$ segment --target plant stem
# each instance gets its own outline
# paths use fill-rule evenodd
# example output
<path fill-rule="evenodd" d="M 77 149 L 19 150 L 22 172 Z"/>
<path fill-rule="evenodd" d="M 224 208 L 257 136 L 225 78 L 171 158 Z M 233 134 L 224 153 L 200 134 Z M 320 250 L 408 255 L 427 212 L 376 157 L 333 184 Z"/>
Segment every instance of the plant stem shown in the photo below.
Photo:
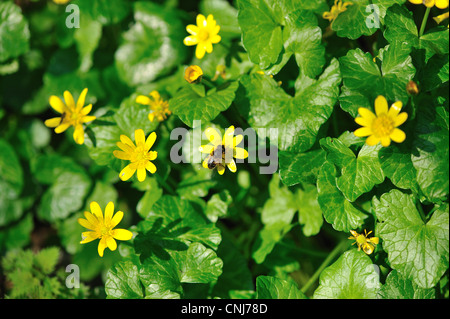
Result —
<path fill-rule="evenodd" d="M 310 278 L 306 284 L 302 287 L 301 291 L 306 294 L 306 293 L 312 285 L 316 282 L 319 277 L 321 273 L 335 258 L 341 251 L 347 248 L 349 244 L 349 240 L 343 240 L 342 242 L 333 249 L 317 270 Z"/>
<path fill-rule="evenodd" d="M 168 192 L 173 195 L 176 195 L 176 193 L 171 186 L 167 185 L 169 184 L 165 182 L 160 175 L 156 174 L 155 175 L 157 179 L 159 184 Z"/>
<path fill-rule="evenodd" d="M 419 202 L 417 206 L 416 204 L 419 213 L 424 223 L 428 222 L 427 221 L 427 218 L 424 212 L 421 204 Z"/>
<path fill-rule="evenodd" d="M 424 33 L 428 18 L 429 14 L 431 10 L 430 6 L 429 8 L 428 6 L 424 15 L 419 33 L 419 38 L 421 38 L 423 34 Z"/>

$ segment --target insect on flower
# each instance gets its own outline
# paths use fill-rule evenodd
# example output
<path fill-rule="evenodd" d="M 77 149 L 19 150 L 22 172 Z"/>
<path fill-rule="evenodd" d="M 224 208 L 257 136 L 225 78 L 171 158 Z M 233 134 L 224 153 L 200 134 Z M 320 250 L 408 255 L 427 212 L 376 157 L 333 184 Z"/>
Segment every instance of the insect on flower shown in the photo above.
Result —
<path fill-rule="evenodd" d="M 378 237 L 374 237 L 368 238 L 368 235 L 373 232 L 372 231 L 366 232 L 368 231 L 364 230 L 364 234 L 360 234 L 353 230 L 350 230 L 350 233 L 353 235 L 347 238 L 349 239 L 353 239 L 356 241 L 352 245 L 356 243 L 358 247 L 358 251 L 362 249 L 365 253 L 369 255 L 373 253 L 375 246 L 379 243 L 379 239 Z"/>

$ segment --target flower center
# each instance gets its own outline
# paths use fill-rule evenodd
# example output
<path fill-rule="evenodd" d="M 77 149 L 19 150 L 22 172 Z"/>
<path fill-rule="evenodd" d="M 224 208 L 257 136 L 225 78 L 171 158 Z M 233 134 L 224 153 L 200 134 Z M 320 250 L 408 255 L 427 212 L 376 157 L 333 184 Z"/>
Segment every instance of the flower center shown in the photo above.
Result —
<path fill-rule="evenodd" d="M 390 135 L 394 129 L 394 123 L 390 117 L 386 114 L 383 114 L 379 116 L 372 122 L 372 130 L 376 136 L 381 137 Z"/>
<path fill-rule="evenodd" d="M 197 36 L 200 41 L 206 41 L 209 37 L 209 32 L 203 28 L 201 29 L 200 29 Z"/>
<path fill-rule="evenodd" d="M 110 228 L 105 226 L 104 224 L 103 226 L 101 226 L 100 230 L 101 236 L 105 236 L 110 235 Z"/>
<path fill-rule="evenodd" d="M 366 237 L 363 235 L 359 235 L 358 237 L 357 235 L 356 242 L 359 244 L 364 244 L 366 241 Z"/>

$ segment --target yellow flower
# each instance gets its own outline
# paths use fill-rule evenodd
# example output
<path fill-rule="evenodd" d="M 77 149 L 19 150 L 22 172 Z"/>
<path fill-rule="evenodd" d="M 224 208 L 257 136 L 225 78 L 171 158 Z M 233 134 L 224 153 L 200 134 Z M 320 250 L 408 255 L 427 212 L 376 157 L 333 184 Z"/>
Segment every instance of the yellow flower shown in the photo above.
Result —
<path fill-rule="evenodd" d="M 184 39 L 184 45 L 189 46 L 197 45 L 195 54 L 198 59 L 203 59 L 205 52 L 210 53 L 214 50 L 212 44 L 220 43 L 222 37 L 218 35 L 220 28 L 216 23 L 211 13 L 206 19 L 204 15 L 198 14 L 196 19 L 197 25 L 193 25 L 191 24 L 186 27 L 187 32 L 192 34 Z"/>
<path fill-rule="evenodd" d="M 225 171 L 225 166 L 227 166 L 231 172 L 236 172 L 237 168 L 233 157 L 237 159 L 244 159 L 248 157 L 248 152 L 244 149 L 236 146 L 240 144 L 243 139 L 243 135 L 234 136 L 234 126 L 230 126 L 226 131 L 223 137 L 223 139 L 218 131 L 211 127 L 205 130 L 205 134 L 211 143 L 200 147 L 200 151 L 203 153 L 209 154 L 205 159 L 202 164 L 204 168 L 213 169 L 217 167 L 218 172 L 221 176 Z"/>
<path fill-rule="evenodd" d="M 447 12 L 445 13 L 440 15 L 433 18 L 436 22 L 438 24 L 442 23 L 445 20 L 449 18 L 449 12 Z"/>
<path fill-rule="evenodd" d="M 376 116 L 373 112 L 366 108 L 360 107 L 358 110 L 360 117 L 355 118 L 355 122 L 364 127 L 357 129 L 353 134 L 358 137 L 364 137 L 369 136 L 366 140 L 366 144 L 373 146 L 377 144 L 381 141 L 381 144 L 385 147 L 389 146 L 392 140 L 395 142 L 400 143 L 404 141 L 406 137 L 405 133 L 397 127 L 403 124 L 408 119 L 408 114 L 405 112 L 400 113 L 402 106 L 402 102 L 398 101 L 393 104 L 389 110 L 388 108 L 388 104 L 386 99 L 382 96 L 378 96 L 375 101 L 375 108 Z"/>
<path fill-rule="evenodd" d="M 440 9 L 444 9 L 449 7 L 449 0 L 409 0 L 410 3 L 417 4 L 423 4 L 427 7 L 430 8 L 434 6 L 435 6 Z"/>
<path fill-rule="evenodd" d="M 148 117 L 151 122 L 156 118 L 160 122 L 164 121 L 171 112 L 169 109 L 169 103 L 161 98 L 160 94 L 156 91 L 152 91 L 149 95 L 151 97 L 140 95 L 136 98 L 136 102 L 140 104 L 146 105 L 150 107 L 150 112 Z"/>
<path fill-rule="evenodd" d="M 103 258 L 103 254 L 106 247 L 113 251 L 117 248 L 116 240 L 130 240 L 133 234 L 129 230 L 123 229 L 115 229 L 113 228 L 119 224 L 123 217 L 123 212 L 119 211 L 114 215 L 114 205 L 112 201 L 108 203 L 105 209 L 105 215 L 103 216 L 101 208 L 97 202 L 94 201 L 90 203 L 90 208 L 91 212 L 83 212 L 86 219 L 80 218 L 78 219 L 78 223 L 82 226 L 90 230 L 82 233 L 82 238 L 81 245 L 97 239 L 100 239 L 98 247 L 98 255 Z"/>
<path fill-rule="evenodd" d="M 323 18 L 329 20 L 332 24 L 336 18 L 337 18 L 339 14 L 346 11 L 348 6 L 353 5 L 353 3 L 351 2 L 346 2 L 342 3 L 342 0 L 335 0 L 334 3 L 334 4 L 329 12 L 324 12 L 322 16 Z"/>
<path fill-rule="evenodd" d="M 356 241 L 352 245 L 356 243 L 358 247 L 358 251 L 362 249 L 365 253 L 369 255 L 373 253 L 375 246 L 379 243 L 379 239 L 378 237 L 374 237 L 368 238 L 368 235 L 373 232 L 371 231 L 370 230 L 368 234 L 365 229 L 363 234 L 359 234 L 355 231 L 354 230 L 350 230 L 352 236 L 348 237 L 348 239 L 353 239 Z"/>
<path fill-rule="evenodd" d="M 144 181 L 146 177 L 146 169 L 152 174 L 156 172 L 156 166 L 151 162 L 157 158 L 157 151 L 150 151 L 156 139 L 156 133 L 152 132 L 145 140 L 145 132 L 141 129 L 137 129 L 135 132 L 135 139 L 136 145 L 132 142 L 130 138 L 125 135 L 120 135 L 120 142 L 116 142 L 121 151 L 117 150 L 113 151 L 113 154 L 116 158 L 132 162 L 124 168 L 119 174 L 120 179 L 123 181 L 130 179 L 137 170 L 137 177 L 140 182 Z"/>
<path fill-rule="evenodd" d="M 199 66 L 195 65 L 192 65 L 187 68 L 186 68 L 184 77 L 187 82 L 190 83 L 196 83 L 200 81 L 203 75 L 203 71 L 202 70 Z"/>
<path fill-rule="evenodd" d="M 51 128 L 55 128 L 55 133 L 59 134 L 67 130 L 72 125 L 75 129 L 73 136 L 75 142 L 80 145 L 84 143 L 84 134 L 83 123 L 91 122 L 97 118 L 94 116 L 88 116 L 92 108 L 92 103 L 84 107 L 85 99 L 88 90 L 86 87 L 81 93 L 75 105 L 73 97 L 69 91 L 64 91 L 64 96 L 65 104 L 59 97 L 52 95 L 49 99 L 49 104 L 55 111 L 61 114 L 61 116 L 49 119 L 45 121 L 45 125 Z"/>
<path fill-rule="evenodd" d="M 66 4 L 71 0 L 53 0 L 54 3 L 59 4 Z"/>

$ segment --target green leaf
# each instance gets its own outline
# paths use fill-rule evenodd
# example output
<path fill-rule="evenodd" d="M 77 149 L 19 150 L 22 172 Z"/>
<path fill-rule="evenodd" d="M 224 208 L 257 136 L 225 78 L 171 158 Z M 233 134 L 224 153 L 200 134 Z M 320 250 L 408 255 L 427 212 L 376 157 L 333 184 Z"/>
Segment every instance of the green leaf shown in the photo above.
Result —
<path fill-rule="evenodd" d="M 72 2 L 78 5 L 81 13 L 86 13 L 91 19 L 99 22 L 103 25 L 108 25 L 115 24 L 119 22 L 125 18 L 131 11 L 131 7 L 128 1 L 120 0 L 99 0 L 95 1 L 87 0 L 76 0 Z"/>
<path fill-rule="evenodd" d="M 410 189 L 417 193 L 418 193 L 417 174 L 416 170 L 413 165 L 411 158 L 411 150 L 404 144 L 397 145 L 392 145 L 388 147 L 380 149 L 379 154 L 379 159 L 381 167 L 385 176 L 389 178 L 394 185 L 403 189 Z"/>
<path fill-rule="evenodd" d="M 417 172 L 417 181 L 422 191 L 431 202 L 437 202 L 448 199 L 449 189 L 449 151 L 448 147 L 449 143 L 448 110 L 445 106 L 437 106 L 430 108 L 425 106 L 420 108 L 420 115 L 417 120 L 416 130 L 414 135 L 413 146 L 414 150 L 411 155 L 412 163 Z"/>
<path fill-rule="evenodd" d="M 323 220 L 322 211 L 318 202 L 318 193 L 316 185 L 306 184 L 302 184 L 303 187 L 297 191 L 296 196 L 296 206 L 297 204 L 299 215 L 298 213 L 299 222 L 302 226 L 302 230 L 303 234 L 307 237 L 312 236 L 318 234 L 323 224 Z"/>
<path fill-rule="evenodd" d="M 308 183 L 313 184 L 316 182 L 318 173 L 320 168 L 326 159 L 326 152 L 322 149 L 317 149 L 315 150 L 311 150 L 303 153 L 279 152 L 279 171 L 282 182 L 289 187 L 300 183 Z"/>
<path fill-rule="evenodd" d="M 429 289 L 423 289 L 419 287 L 414 283 L 410 280 L 405 278 L 396 270 L 392 270 L 387 277 L 384 285 L 383 285 L 378 293 L 379 297 L 386 299 L 435 299 L 435 290 L 431 288 Z"/>
<path fill-rule="evenodd" d="M 212 295 L 222 298 L 232 298 L 233 291 L 250 290 L 254 289 L 252 274 L 249 268 L 247 260 L 241 253 L 239 247 L 232 242 L 230 237 L 225 235 L 217 251 L 217 255 L 223 262 L 223 272 L 219 277 L 216 284 L 214 286 Z"/>
<path fill-rule="evenodd" d="M 165 260 L 164 259 L 152 258 L 147 259 L 140 270 L 140 277 L 145 289 L 146 298 L 160 298 L 163 296 L 171 296 L 172 298 L 182 294 L 182 283 L 208 283 L 216 281 L 222 272 L 223 261 L 217 257 L 216 253 L 212 250 L 205 247 L 199 243 L 192 243 L 187 250 L 170 252 L 170 258 Z"/>
<path fill-rule="evenodd" d="M 225 189 L 222 192 L 212 195 L 211 199 L 207 202 L 206 211 L 205 210 L 206 215 L 211 222 L 216 222 L 218 218 L 226 216 L 228 211 L 228 207 L 233 201 L 232 197 L 229 193 L 229 191 Z"/>
<path fill-rule="evenodd" d="M 58 247 L 49 247 L 43 249 L 37 253 L 34 257 L 36 264 L 43 274 L 47 275 L 51 274 L 54 270 L 56 265 L 59 260 L 60 255 L 60 251 Z"/>
<path fill-rule="evenodd" d="M 9 59 L 17 57 L 29 51 L 29 45 L 30 33 L 27 20 L 24 17 L 19 6 L 10 2 L 2 2 L 0 5 L 0 63 Z"/>
<path fill-rule="evenodd" d="M 359 211 L 352 203 L 351 204 L 337 187 L 336 168 L 331 162 L 326 161 L 322 166 L 320 170 L 317 182 L 318 198 L 318 202 L 322 210 L 325 219 L 328 223 L 332 224 L 333 228 L 339 231 L 349 232 L 352 229 L 357 229 L 363 224 L 364 220 L 367 216 Z"/>
<path fill-rule="evenodd" d="M 314 293 L 313 298 L 316 299 L 375 299 L 377 296 L 377 292 L 381 285 L 379 281 L 379 271 L 377 266 L 373 264 L 370 258 L 362 251 L 355 249 L 351 249 L 340 256 L 338 260 L 328 267 L 321 273 L 320 278 L 319 286 Z"/>
<path fill-rule="evenodd" d="M 169 107 L 175 115 L 177 115 L 184 123 L 190 127 L 194 127 L 194 120 L 200 120 L 203 122 L 208 122 L 214 119 L 222 112 L 228 109 L 235 97 L 235 92 L 238 87 L 238 82 L 230 82 L 213 89 L 208 90 L 205 96 L 198 95 L 193 89 L 193 85 L 181 89 L 169 102 Z"/>
<path fill-rule="evenodd" d="M 301 74 L 313 78 L 319 74 L 325 62 L 324 54 L 325 50 L 321 43 L 322 33 L 315 15 L 310 11 L 304 11 L 304 6 L 290 1 L 278 1 L 277 5 L 263 0 L 240 0 L 238 20 L 243 34 L 243 45 L 249 53 L 250 60 L 262 69 L 268 69 L 269 74 L 277 74 L 288 61 L 292 55 L 294 55 Z"/>
<path fill-rule="evenodd" d="M 351 1 L 352 5 L 348 6 L 346 11 L 339 14 L 335 21 L 332 24 L 332 29 L 341 37 L 346 37 L 354 40 L 364 35 L 369 36 L 375 33 L 380 27 L 384 20 L 387 8 L 397 3 L 404 3 L 406 0 L 357 0 L 355 1 Z"/>
<path fill-rule="evenodd" d="M 85 174 L 84 169 L 79 165 L 71 158 L 62 156 L 58 154 L 51 154 L 47 155 L 42 155 L 38 157 L 34 162 L 33 160 L 31 167 L 33 174 L 38 181 L 43 184 L 49 185 L 53 184 L 58 177 L 65 172 L 77 174 Z"/>
<path fill-rule="evenodd" d="M 93 63 L 93 54 L 97 47 L 101 38 L 102 34 L 102 25 L 99 21 L 90 19 L 86 17 L 80 20 L 80 28 L 77 28 L 74 33 L 74 38 L 76 42 L 77 48 L 80 58 L 80 66 L 79 68 L 81 72 L 87 72 L 91 67 Z"/>
<path fill-rule="evenodd" d="M 238 95 L 237 102 L 240 106 L 241 113 L 247 118 L 249 123 L 255 130 L 262 129 L 278 129 L 278 138 L 270 136 L 272 144 L 278 141 L 279 150 L 294 152 L 304 152 L 313 146 L 320 128 L 330 116 L 337 98 L 341 79 L 338 60 L 333 59 L 318 80 L 302 81 L 301 90 L 297 90 L 295 97 L 288 95 L 274 80 L 267 76 L 258 74 L 244 75 L 241 79 L 242 91 Z"/>
<path fill-rule="evenodd" d="M 405 43 L 395 42 L 384 49 L 382 59 L 381 70 L 377 65 L 370 54 L 358 49 L 348 51 L 347 55 L 340 59 L 341 69 L 343 80 L 342 92 L 339 98 L 340 103 L 343 110 L 350 113 L 351 117 L 356 117 L 358 108 L 363 107 L 373 110 L 375 98 L 379 95 L 383 95 L 390 102 L 402 101 L 405 106 L 408 101 L 409 96 L 405 88 L 407 83 L 414 77 L 415 71 L 410 54 L 410 48 Z"/>
<path fill-rule="evenodd" d="M 123 299 L 132 299 L 143 298 L 144 294 L 143 287 L 139 279 L 139 271 L 138 266 L 134 265 L 132 261 L 127 260 L 125 261 L 121 261 L 115 264 L 108 272 L 106 276 L 105 287 L 105 291 L 108 297 L 108 298 Z"/>
<path fill-rule="evenodd" d="M 384 175 L 378 159 L 378 152 L 382 146 L 372 146 L 364 145 L 356 157 L 352 150 L 346 146 L 338 139 L 333 139 L 329 137 L 320 141 L 320 145 L 327 153 L 327 160 L 335 164 L 340 170 L 340 175 L 337 179 L 336 185 L 350 202 L 354 202 L 358 197 L 365 193 L 370 191 L 374 186 L 384 181 Z"/>
<path fill-rule="evenodd" d="M 397 270 L 406 278 L 411 280 L 421 288 L 433 288 L 449 266 L 449 212 L 448 203 L 437 208 L 427 222 L 423 221 L 416 207 L 412 196 L 394 189 L 382 195 L 380 200 L 374 198 L 373 205 L 378 222 L 377 232 L 381 239 L 384 250 L 388 253 L 388 259 L 392 268 Z"/>
<path fill-rule="evenodd" d="M 269 184 L 269 193 L 270 197 L 265 203 L 262 209 L 261 215 L 261 219 L 262 223 L 266 226 L 270 226 L 276 224 L 281 224 L 288 225 L 290 224 L 297 209 L 297 207 L 294 200 L 294 196 L 290 190 L 282 184 L 280 188 L 280 179 L 278 174 L 274 174 Z"/>
<path fill-rule="evenodd" d="M 18 200 L 23 188 L 24 183 L 23 176 L 23 171 L 18 158 L 13 148 L 4 140 L 0 138 L 0 226 L 3 226 L 19 218 L 22 214 L 23 210 L 23 206 L 22 202 Z"/>
<path fill-rule="evenodd" d="M 291 224 L 277 223 L 270 225 L 266 226 L 261 230 L 259 231 L 258 236 L 252 247 L 252 257 L 258 265 L 259 264 L 263 263 L 266 258 L 273 250 L 275 246 L 278 242 L 282 240 L 286 233 L 287 233 L 291 230 L 292 226 Z"/>
<path fill-rule="evenodd" d="M 184 57 L 187 48 L 183 45 L 183 37 L 185 28 L 179 19 L 176 11 L 165 9 L 159 5 L 148 2 L 136 2 L 134 5 L 134 18 L 136 22 L 130 29 L 123 34 L 123 42 L 116 51 L 115 56 L 116 67 L 121 78 L 131 86 L 135 86 L 139 84 L 150 82 L 160 76 L 166 75 L 176 67 Z"/>
<path fill-rule="evenodd" d="M 216 250 L 221 240 L 220 231 L 214 224 L 208 223 L 203 213 L 196 210 L 189 201 L 181 199 L 177 197 L 164 195 L 152 207 L 150 211 L 146 214 L 146 218 L 162 218 L 162 225 L 167 226 L 172 234 L 178 234 L 177 238 L 188 242 L 200 242 Z"/>
<path fill-rule="evenodd" d="M 429 57 L 436 53 L 441 54 L 449 53 L 449 33 L 448 28 L 433 30 L 425 34 L 420 39 L 418 33 L 418 29 L 414 21 L 412 12 L 402 6 L 395 5 L 388 10 L 386 14 L 386 28 L 384 32 L 384 36 L 390 43 L 395 42 L 399 39 L 407 46 L 411 48 L 412 47 L 419 49 L 425 49 Z"/>
<path fill-rule="evenodd" d="M 83 207 L 84 200 L 90 189 L 91 185 L 91 180 L 84 174 L 68 172 L 65 172 L 58 176 L 51 186 L 47 190 L 42 197 L 40 205 L 38 209 L 38 216 L 47 221 L 52 222 L 58 219 L 63 219 L 67 217 L 72 213 L 77 211 Z"/>
<path fill-rule="evenodd" d="M 298 288 L 294 282 L 290 281 L 283 280 L 275 277 L 267 276 L 258 276 L 256 279 L 256 287 L 257 299 L 308 299 Z"/>

